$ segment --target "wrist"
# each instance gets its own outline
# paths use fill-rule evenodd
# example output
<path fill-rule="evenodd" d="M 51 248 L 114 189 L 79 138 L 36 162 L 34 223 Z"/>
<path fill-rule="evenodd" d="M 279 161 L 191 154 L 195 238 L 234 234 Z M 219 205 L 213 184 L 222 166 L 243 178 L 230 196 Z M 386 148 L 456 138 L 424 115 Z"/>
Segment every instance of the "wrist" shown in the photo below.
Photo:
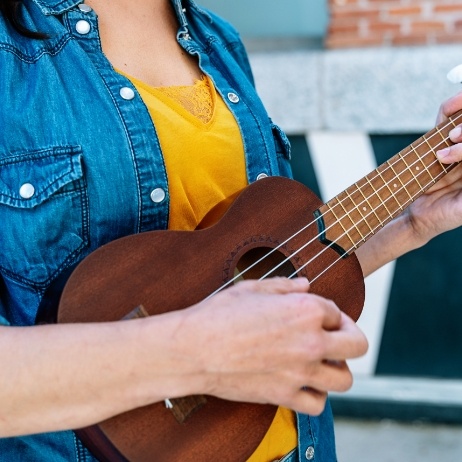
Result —
<path fill-rule="evenodd" d="M 183 397 L 195 394 L 204 394 L 208 388 L 203 368 L 200 363 L 202 355 L 200 337 L 194 328 L 194 316 L 190 313 L 190 309 L 185 309 L 159 315 L 152 316 L 146 319 L 135 321 L 141 323 L 138 338 L 143 339 L 141 351 L 136 354 L 142 357 L 141 370 L 145 372 L 145 376 L 140 384 L 138 392 L 138 398 L 142 403 L 137 405 L 143 405 L 169 398 Z"/>

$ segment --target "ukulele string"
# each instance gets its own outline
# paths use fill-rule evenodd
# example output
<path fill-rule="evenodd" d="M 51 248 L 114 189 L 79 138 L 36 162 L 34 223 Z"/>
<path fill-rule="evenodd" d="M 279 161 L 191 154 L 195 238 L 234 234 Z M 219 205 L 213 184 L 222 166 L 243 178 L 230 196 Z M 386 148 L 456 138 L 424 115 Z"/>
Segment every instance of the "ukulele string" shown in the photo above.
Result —
<path fill-rule="evenodd" d="M 313 282 L 315 281 L 324 274 L 336 264 L 340 261 L 351 252 L 355 250 L 355 246 L 354 245 L 347 250 L 342 254 L 326 268 L 316 276 L 309 281 Z M 329 247 L 327 245 L 326 247 L 308 262 L 307 262 L 291 274 L 287 279 L 290 279 L 294 277 L 310 263 L 318 257 L 322 253 Z M 369 232 L 364 238 L 365 240 L 375 233 L 375 231 L 379 230 L 382 226 L 378 226 Z M 420 193 L 417 193 L 407 201 L 407 202 L 403 204 L 407 207 L 407 203 L 412 203 L 415 199 L 415 198 L 420 196 Z M 440 176 L 444 176 L 445 172 L 442 172 L 434 178 L 438 181 Z M 432 181 L 423 187 L 425 187 L 435 182 Z"/>
<path fill-rule="evenodd" d="M 337 224 L 341 220 L 337 220 L 328 227 L 324 229 L 323 233 L 320 233 L 291 254 L 290 256 L 286 258 L 262 276 L 261 276 L 259 280 L 262 280 L 270 276 L 275 271 L 282 266 L 287 263 L 296 255 L 301 251 L 318 239 L 321 235 Z M 304 268 L 311 263 L 326 250 L 330 248 L 340 240 L 344 236 L 348 236 L 348 232 L 355 229 L 355 225 L 354 222 L 352 227 L 348 229 L 344 229 L 344 233 L 339 236 L 336 240 L 325 246 L 323 250 L 306 262 L 294 273 L 288 277 L 291 278 Z M 389 186 L 392 182 L 385 182 L 380 174 L 371 179 L 372 181 L 380 177 L 384 182 L 383 186 L 374 191 L 372 195 L 368 197 L 364 197 L 364 200 L 355 206 L 356 209 L 358 209 L 360 205 L 365 204 L 371 197 L 382 189 L 387 187 L 391 191 Z M 370 209 L 372 210 L 366 215 L 364 215 L 360 212 L 359 212 L 362 217 L 362 221 L 366 222 L 366 218 L 376 213 L 375 212 L 378 208 L 383 205 L 390 199 L 396 199 L 393 191 L 390 196 L 384 201 L 380 203 L 378 207 Z M 425 169 L 416 175 L 412 173 L 412 177 L 406 184 L 402 183 L 402 188 L 401 188 L 395 192 L 398 193 L 404 190 L 407 192 L 406 186 L 414 180 L 412 179 L 418 180 L 416 179 L 427 170 Z M 411 164 L 406 166 L 406 170 L 405 168 L 404 171 L 408 170 L 409 171 L 415 164 L 420 162 L 424 157 L 430 154 L 434 156 L 434 150 L 430 150 L 426 152 L 419 158 Z M 383 227 L 383 222 L 382 224 L 369 232 L 363 239 L 365 240 L 379 228 Z M 423 189 L 430 185 L 436 183 L 437 180 L 429 174 L 432 179 L 427 185 L 423 186 Z M 308 226 L 312 224 L 317 220 L 325 216 L 327 212 L 320 215 L 312 222 L 308 225 L 303 228 L 303 231 Z M 408 203 L 412 203 L 417 195 L 412 196 L 409 197 L 411 198 L 404 204 L 406 208 Z M 398 158 L 395 163 L 389 165 L 383 172 L 385 172 L 394 165 L 402 159 Z M 450 138 L 443 138 L 436 146 L 446 142 Z M 441 162 L 437 160 L 427 166 L 427 168 Z M 351 198 L 346 196 L 345 198 L 337 202 L 340 204 L 344 201 Z M 255 264 L 259 263 L 262 260 L 269 255 L 269 253 L 256 262 Z M 354 246 L 347 251 L 345 253 L 342 257 L 344 256 L 354 249 Z M 424 144 L 425 141 L 414 147 L 415 149 Z M 437 177 L 444 173 L 447 173 L 445 168 L 443 167 L 444 171 L 440 173 Z M 436 132 L 426 139 L 428 140 L 431 139 L 436 133 Z M 449 124 L 448 124 L 440 128 L 447 128 Z M 348 211 L 345 216 L 341 218 L 343 218 L 348 215 Z M 286 242 L 292 238 L 290 238 L 281 245 L 282 245 Z M 462 113 L 461 115 L 456 118 L 462 117 Z M 391 219 L 394 217 L 391 215 Z M 272 250 L 278 249 L 279 247 Z"/>
<path fill-rule="evenodd" d="M 211 297 L 235 282 L 253 268 L 267 258 L 309 227 L 325 216 L 325 213 L 320 215 L 270 251 L 234 277 L 229 280 L 209 295 L 206 299 Z M 273 272 L 288 261 L 305 247 L 315 241 L 324 233 L 336 224 L 335 222 L 309 241 L 282 262 L 275 267 L 269 272 L 260 278 L 260 280 L 266 278 Z M 447 128 L 462 116 L 461 114 L 452 119 L 451 118 L 445 126 L 438 127 L 436 131 L 418 145 L 413 147 L 414 150 L 423 145 L 429 140 L 438 134 L 442 137 L 442 141 L 437 146 L 445 142 L 449 139 L 448 137 L 444 138 L 438 130 Z M 389 164 L 383 172 L 384 173 L 394 165 L 400 161 L 399 157 L 395 163 Z M 313 259 L 290 276 L 291 278 L 313 260 Z M 429 154 L 434 154 L 433 150 L 431 149 L 421 156 L 421 158 Z M 420 161 L 419 157 L 414 163 L 406 167 L 405 172 L 416 163 Z M 390 184 L 384 182 L 383 186 L 379 188 L 376 193 Z M 370 180 L 378 179 L 381 175 L 377 175 Z M 349 198 L 348 197 L 339 201 L 340 205 L 345 200 Z M 372 197 L 372 195 L 364 199 L 366 200 Z M 332 246 L 335 242 L 332 242 L 328 247 Z M 328 248 L 327 245 L 321 253 Z M 436 161 L 431 165 L 440 161 Z M 359 204 L 360 206 L 364 201 Z M 316 278 L 320 276 L 319 274 Z"/>

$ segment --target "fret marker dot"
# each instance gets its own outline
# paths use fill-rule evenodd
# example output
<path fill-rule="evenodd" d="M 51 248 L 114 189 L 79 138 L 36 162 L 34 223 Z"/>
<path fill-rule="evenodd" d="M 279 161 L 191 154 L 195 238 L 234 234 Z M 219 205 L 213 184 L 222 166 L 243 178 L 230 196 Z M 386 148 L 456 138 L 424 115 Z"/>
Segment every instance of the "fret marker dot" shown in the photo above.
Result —
<path fill-rule="evenodd" d="M 397 184 L 395 184 L 392 186 L 396 189 L 397 188 Z"/>
<path fill-rule="evenodd" d="M 421 169 L 417 166 L 416 169 L 418 171 Z"/>
<path fill-rule="evenodd" d="M 367 207 L 363 207 L 363 211 L 367 211 Z"/>

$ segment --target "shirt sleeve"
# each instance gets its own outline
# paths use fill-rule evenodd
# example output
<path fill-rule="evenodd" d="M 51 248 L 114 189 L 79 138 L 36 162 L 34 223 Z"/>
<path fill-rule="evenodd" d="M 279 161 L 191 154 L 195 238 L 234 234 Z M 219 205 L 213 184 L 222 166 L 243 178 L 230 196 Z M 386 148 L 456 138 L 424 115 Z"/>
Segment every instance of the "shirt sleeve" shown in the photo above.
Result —
<path fill-rule="evenodd" d="M 6 326 L 10 325 L 8 321 L 0 314 L 0 326 Z"/>
<path fill-rule="evenodd" d="M 4 295 L 2 286 L 0 285 L 0 326 L 9 326 L 10 324 L 7 320 L 4 315 L 5 311 L 5 307 L 3 299 Z M 2 281 L 0 281 L 1 284 Z"/>

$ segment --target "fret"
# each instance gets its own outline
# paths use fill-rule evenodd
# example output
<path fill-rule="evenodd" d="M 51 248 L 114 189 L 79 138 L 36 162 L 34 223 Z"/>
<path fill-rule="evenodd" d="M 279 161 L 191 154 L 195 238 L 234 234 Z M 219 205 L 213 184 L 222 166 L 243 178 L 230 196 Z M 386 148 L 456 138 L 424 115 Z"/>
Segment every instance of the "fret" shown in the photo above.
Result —
<path fill-rule="evenodd" d="M 383 223 L 380 219 L 376 211 L 372 206 L 360 187 L 359 187 L 357 183 L 353 184 L 355 185 L 357 189 L 360 193 L 364 199 L 367 203 L 370 209 L 373 213 L 377 219 L 380 225 L 380 227 L 383 227 Z"/>
<path fill-rule="evenodd" d="M 350 235 L 344 226 L 341 220 L 335 213 L 332 207 L 327 204 L 325 205 L 327 205 L 334 216 L 337 222 L 341 227 L 343 230 L 343 235 L 338 236 L 337 238 L 332 240 L 334 242 L 340 242 L 341 238 L 343 237 L 347 237 L 351 242 L 354 248 L 357 248 L 357 246 L 354 239 L 352 239 Z M 348 251 L 350 249 L 346 247 L 347 246 L 339 244 L 344 249 Z"/>
<path fill-rule="evenodd" d="M 393 172 L 395 176 L 401 184 L 402 188 L 407 194 L 408 195 L 410 200 L 412 201 L 412 196 L 409 192 L 402 180 L 400 174 L 399 176 L 393 167 L 393 165 L 390 161 L 386 161 L 389 167 L 390 167 Z"/>
<path fill-rule="evenodd" d="M 356 209 L 359 213 L 361 216 L 363 221 L 368 227 L 371 233 L 374 234 L 374 231 L 371 227 L 368 221 L 361 210 L 361 208 L 357 205 L 356 204 Z M 347 188 L 346 192 L 348 195 L 348 196 L 353 203 L 355 203 L 348 190 Z M 364 207 L 363 210 L 365 212 L 368 210 Z M 358 228 L 358 232 L 362 235 L 359 229 Z M 363 238 L 364 243 L 366 239 L 362 236 Z"/>
<path fill-rule="evenodd" d="M 358 226 L 359 220 L 354 219 L 354 217 L 350 217 L 350 215 L 354 210 L 358 211 L 358 208 L 354 202 L 352 200 L 351 202 L 353 205 L 353 210 L 350 212 L 346 209 L 344 204 L 344 199 L 342 198 L 338 203 L 345 213 L 345 215 L 348 215 L 353 226 L 354 227 L 361 238 L 361 240 L 364 240 L 364 237 L 360 230 Z M 345 192 L 348 196 L 348 192 L 346 189 Z M 351 231 L 352 227 L 348 230 Z"/>
<path fill-rule="evenodd" d="M 370 181 L 367 175 L 365 178 L 369 184 L 376 194 L 387 213 L 389 217 L 393 217 L 393 216 L 386 205 L 385 201 L 382 201 L 381 197 Z"/>
<path fill-rule="evenodd" d="M 444 136 L 443 135 L 438 127 L 436 127 L 435 131 L 440 135 L 443 141 L 446 145 L 446 147 L 450 147 L 451 145 L 448 141 L 448 139 Z M 447 170 L 445 165 L 441 163 L 439 159 L 436 157 L 437 160 L 440 166 L 443 170 L 446 174 L 447 172 Z"/>
<path fill-rule="evenodd" d="M 436 127 L 435 130 L 441 137 L 443 142 L 445 143 L 447 147 L 450 147 L 451 145 L 448 141 L 447 137 L 446 137 L 443 135 L 438 127 Z"/>
<path fill-rule="evenodd" d="M 368 227 L 364 222 L 361 214 L 360 214 L 357 202 L 354 197 L 354 193 L 347 189 L 337 197 L 338 199 L 338 204 L 348 216 L 353 226 L 349 228 L 350 233 L 352 234 L 356 241 L 360 240 L 364 240 L 364 236 L 366 236 L 369 232 Z"/>
<path fill-rule="evenodd" d="M 430 162 L 432 163 L 435 155 L 433 149 L 429 152 L 426 147 L 427 143 L 429 147 L 430 146 L 427 140 L 423 137 L 422 137 L 426 144 L 421 144 L 420 146 L 414 147 L 411 143 L 410 147 L 417 157 L 417 159 L 414 163 L 414 165 L 417 163 L 423 166 L 424 170 L 418 174 L 422 182 L 426 185 L 430 183 L 436 183 L 434 178 L 423 159 L 427 157 L 430 153 L 432 154 Z M 425 171 L 428 175 L 429 179 L 422 178 L 423 175 L 424 177 Z M 421 149 L 425 151 L 423 154 L 419 153 L 418 149 Z M 417 171 L 420 171 L 420 168 L 417 164 L 416 167 Z"/>
<path fill-rule="evenodd" d="M 376 229 L 381 226 L 385 218 L 381 218 L 382 215 L 388 216 L 385 208 L 382 203 L 379 196 L 377 196 L 375 188 L 368 183 L 365 177 L 358 182 L 348 188 L 347 192 L 355 202 L 358 209 L 358 219 L 362 222 L 367 221 L 366 226 L 363 226 L 364 232 L 363 234 L 368 234 L 368 229 Z"/>
<path fill-rule="evenodd" d="M 409 166 L 404 157 L 405 156 L 403 156 L 399 154 L 401 158 L 406 165 L 408 170 L 412 175 L 414 178 L 416 183 L 419 187 L 422 193 L 424 190 L 422 186 L 417 179 L 416 175 L 413 172 L 409 167 Z"/>
<path fill-rule="evenodd" d="M 383 176 L 379 169 L 375 170 L 377 171 L 380 177 L 383 181 L 385 185 L 388 189 L 390 191 L 391 195 L 395 200 L 395 201 L 400 209 L 403 210 L 403 209 L 401 206 L 399 201 L 397 200 L 395 195 L 392 189 L 388 183 Z"/>
<path fill-rule="evenodd" d="M 436 151 L 447 146 L 446 145 L 444 134 L 440 131 L 435 129 L 420 138 L 415 142 L 411 146 L 418 155 L 421 161 L 426 167 L 429 173 L 429 179 L 433 184 L 436 182 L 436 178 L 440 177 L 442 171 L 446 172 L 447 168 L 441 163 L 439 161 L 436 155 Z"/>
<path fill-rule="evenodd" d="M 434 156 L 436 159 L 436 153 L 434 149 L 431 145 L 425 135 L 421 137 L 422 138 L 428 146 L 430 150 L 430 151 Z M 431 173 L 426 164 L 422 161 L 422 163 L 424 167 L 429 175 L 433 183 L 433 185 L 436 181 L 436 180 Z"/>

